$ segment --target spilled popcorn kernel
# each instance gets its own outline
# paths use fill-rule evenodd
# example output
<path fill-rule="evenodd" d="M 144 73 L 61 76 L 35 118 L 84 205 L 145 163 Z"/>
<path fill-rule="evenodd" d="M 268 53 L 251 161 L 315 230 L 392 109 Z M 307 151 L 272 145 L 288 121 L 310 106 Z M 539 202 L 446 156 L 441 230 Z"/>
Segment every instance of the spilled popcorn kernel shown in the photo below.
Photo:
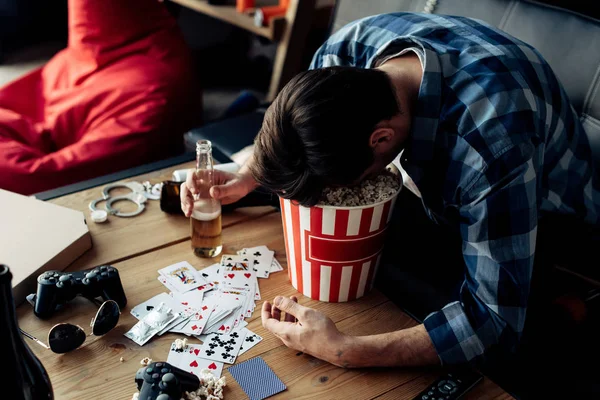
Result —
<path fill-rule="evenodd" d="M 140 362 L 141 365 L 144 366 L 148 366 L 151 362 L 152 364 L 152 359 L 148 357 L 144 357 Z"/>
<path fill-rule="evenodd" d="M 177 350 L 180 350 L 187 346 L 187 338 L 183 338 L 185 339 L 176 339 L 175 341 L 175 345 Z"/>
<path fill-rule="evenodd" d="M 122 357 L 121 356 L 119 360 L 122 364 L 124 362 L 124 358 Z"/>
<path fill-rule="evenodd" d="M 224 377 L 217 379 L 209 369 L 202 369 L 198 377 L 200 381 L 200 386 L 197 390 L 190 392 L 185 392 L 184 400 L 223 400 L 223 390 L 226 385 L 226 378 Z"/>

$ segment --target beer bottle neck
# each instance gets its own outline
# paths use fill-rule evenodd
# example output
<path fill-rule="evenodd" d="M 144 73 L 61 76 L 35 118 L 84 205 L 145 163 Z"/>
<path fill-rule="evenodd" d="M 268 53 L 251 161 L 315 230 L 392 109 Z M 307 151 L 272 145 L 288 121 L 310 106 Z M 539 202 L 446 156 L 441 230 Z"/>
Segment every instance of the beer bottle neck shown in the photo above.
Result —
<path fill-rule="evenodd" d="M 197 158 L 196 169 L 199 170 L 211 170 L 213 169 L 213 165 L 212 156 L 210 152 L 197 152 Z"/>

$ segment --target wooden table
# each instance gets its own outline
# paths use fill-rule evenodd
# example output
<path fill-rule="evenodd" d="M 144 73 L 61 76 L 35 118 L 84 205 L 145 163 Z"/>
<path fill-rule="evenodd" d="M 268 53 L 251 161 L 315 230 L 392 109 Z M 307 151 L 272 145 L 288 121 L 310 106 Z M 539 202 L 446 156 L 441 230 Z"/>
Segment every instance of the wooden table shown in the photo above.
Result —
<path fill-rule="evenodd" d="M 105 224 L 88 223 L 95 247 L 66 269 L 73 271 L 110 263 L 118 269 L 128 300 L 117 328 L 102 337 L 89 337 L 82 347 L 70 353 L 58 355 L 31 342 L 27 342 L 49 371 L 56 399 L 130 399 L 137 389 L 133 379 L 143 357 L 150 357 L 157 362 L 166 360 L 170 344 L 182 335 L 168 333 L 140 346 L 122 335 L 138 321 L 129 312 L 130 308 L 167 289 L 157 281 L 158 269 L 180 261 L 188 261 L 198 269 L 214 264 L 215 260 L 194 257 L 190 247 L 188 218 L 162 213 L 157 201 L 150 201 L 145 212 L 131 219 L 113 217 Z M 285 347 L 280 341 L 262 327 L 260 319 L 261 300 L 249 321 L 248 328 L 262 336 L 264 340 L 238 358 L 237 363 L 260 355 L 287 386 L 287 390 L 272 398 L 278 399 L 411 399 L 441 374 L 435 369 L 412 369 L 392 368 L 370 369 L 343 369 Z M 277 295 L 297 295 L 301 304 L 320 310 L 332 318 L 342 332 L 355 335 L 375 334 L 415 326 L 415 322 L 376 289 L 361 299 L 346 303 L 321 303 L 298 294 L 289 282 L 280 214 L 271 207 L 243 209 L 223 216 L 224 253 L 233 253 L 242 248 L 264 244 L 276 251 L 276 256 L 285 269 L 259 281 L 262 297 L 271 300 Z M 17 310 L 21 328 L 39 338 L 46 338 L 49 330 L 55 323 L 68 322 L 79 325 L 89 332 L 89 323 L 98 309 L 85 299 L 77 298 L 46 322 L 35 317 L 29 304 L 21 304 Z M 101 188 L 94 188 L 52 200 L 57 204 L 88 213 L 88 202 L 98 197 Z M 512 397 L 487 378 L 467 395 L 466 399 L 506 399 Z M 169 179 L 174 169 L 192 167 L 192 162 L 126 180 L 158 182 Z M 224 399 L 246 399 L 245 394 L 225 368 L 223 373 L 228 380 Z M 201 343 L 193 338 L 191 343 Z"/>

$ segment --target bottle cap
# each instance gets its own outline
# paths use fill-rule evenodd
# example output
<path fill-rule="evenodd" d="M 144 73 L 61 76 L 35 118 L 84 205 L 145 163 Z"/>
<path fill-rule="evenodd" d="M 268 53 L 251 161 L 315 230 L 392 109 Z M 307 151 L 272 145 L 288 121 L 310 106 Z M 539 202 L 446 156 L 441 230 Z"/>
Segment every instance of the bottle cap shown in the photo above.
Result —
<path fill-rule="evenodd" d="M 96 210 L 91 212 L 91 217 L 94 222 L 99 223 L 105 222 L 107 220 L 108 214 L 106 211 L 102 210 Z"/>

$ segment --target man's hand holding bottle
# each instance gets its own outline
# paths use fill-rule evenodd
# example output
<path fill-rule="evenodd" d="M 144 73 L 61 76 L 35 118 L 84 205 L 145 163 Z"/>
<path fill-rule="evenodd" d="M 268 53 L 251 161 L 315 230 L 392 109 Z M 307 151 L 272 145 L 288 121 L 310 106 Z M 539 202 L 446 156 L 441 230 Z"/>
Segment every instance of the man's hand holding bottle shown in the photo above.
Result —
<path fill-rule="evenodd" d="M 234 173 L 215 169 L 213 173 L 214 186 L 210 190 L 211 197 L 218 200 L 224 205 L 233 203 L 239 200 L 255 189 L 258 185 L 251 175 L 247 168 L 243 166 L 238 173 Z M 186 182 L 182 183 L 180 189 L 181 207 L 186 217 L 191 217 L 194 200 L 193 195 L 198 193 L 199 188 L 195 177 L 194 170 L 190 170 L 187 176 Z"/>

